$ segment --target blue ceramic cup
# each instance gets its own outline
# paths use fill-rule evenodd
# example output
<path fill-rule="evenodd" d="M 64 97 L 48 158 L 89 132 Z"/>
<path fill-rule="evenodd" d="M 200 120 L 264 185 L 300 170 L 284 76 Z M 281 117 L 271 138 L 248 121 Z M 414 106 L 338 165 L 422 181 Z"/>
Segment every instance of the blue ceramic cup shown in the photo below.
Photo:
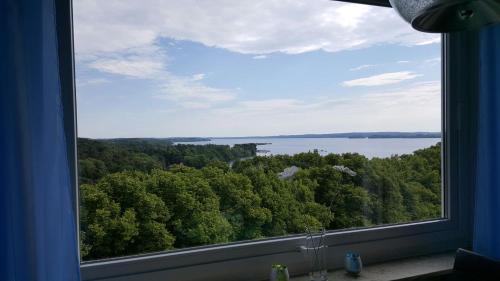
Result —
<path fill-rule="evenodd" d="M 349 273 L 354 275 L 358 275 L 361 273 L 362 267 L 362 263 L 360 255 L 357 253 L 352 252 L 348 252 L 345 256 L 345 270 Z"/>

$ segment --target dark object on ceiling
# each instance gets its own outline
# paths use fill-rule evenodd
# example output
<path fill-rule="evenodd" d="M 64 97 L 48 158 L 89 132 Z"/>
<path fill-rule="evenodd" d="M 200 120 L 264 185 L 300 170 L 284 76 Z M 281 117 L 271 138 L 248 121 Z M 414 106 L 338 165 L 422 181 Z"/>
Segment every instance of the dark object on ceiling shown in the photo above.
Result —
<path fill-rule="evenodd" d="M 413 28 L 423 32 L 442 33 L 470 30 L 473 30 L 500 22 L 500 0 L 389 0 L 393 8 L 408 22 L 412 24 Z"/>

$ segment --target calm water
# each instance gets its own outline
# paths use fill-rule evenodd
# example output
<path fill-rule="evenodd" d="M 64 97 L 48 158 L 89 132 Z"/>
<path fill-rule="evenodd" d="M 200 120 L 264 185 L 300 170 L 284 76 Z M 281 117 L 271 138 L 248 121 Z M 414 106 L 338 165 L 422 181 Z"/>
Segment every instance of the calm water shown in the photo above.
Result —
<path fill-rule="evenodd" d="M 230 145 L 248 143 L 269 143 L 271 144 L 258 145 L 258 155 L 268 155 L 285 154 L 292 155 L 297 153 L 313 151 L 316 148 L 322 156 L 331 153 L 358 153 L 364 155 L 369 158 L 378 157 L 388 157 L 395 154 L 409 154 L 419 149 L 431 146 L 441 141 L 439 138 L 417 138 L 413 139 L 405 138 L 377 139 L 322 138 L 248 138 L 226 139 L 219 139 L 215 138 L 210 141 L 192 142 L 178 142 L 184 144 L 215 144 Z"/>

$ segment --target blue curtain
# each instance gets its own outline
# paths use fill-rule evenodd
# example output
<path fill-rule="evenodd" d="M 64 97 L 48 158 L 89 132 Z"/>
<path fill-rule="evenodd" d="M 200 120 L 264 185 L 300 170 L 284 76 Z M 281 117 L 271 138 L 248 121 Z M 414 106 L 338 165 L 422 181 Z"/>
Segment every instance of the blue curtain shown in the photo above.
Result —
<path fill-rule="evenodd" d="M 478 144 L 477 181 L 475 195 L 475 201 L 473 247 L 475 251 L 495 259 L 500 259 L 500 25 L 483 29 L 480 35 L 480 91 L 479 95 Z"/>
<path fill-rule="evenodd" d="M 62 100 L 58 62 L 58 47 L 54 0 L 0 0 L 0 281 L 75 281 L 80 279 L 76 224 L 72 181 L 70 175 L 71 157 L 68 156 L 64 126 Z"/>

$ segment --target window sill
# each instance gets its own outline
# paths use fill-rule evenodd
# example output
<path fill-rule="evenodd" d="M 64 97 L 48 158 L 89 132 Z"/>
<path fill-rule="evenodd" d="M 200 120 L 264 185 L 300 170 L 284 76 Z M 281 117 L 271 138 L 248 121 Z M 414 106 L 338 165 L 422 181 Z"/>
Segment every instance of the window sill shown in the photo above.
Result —
<path fill-rule="evenodd" d="M 338 281 L 378 281 L 401 280 L 413 280 L 417 278 L 437 276 L 446 274 L 452 271 L 455 254 L 455 252 L 446 252 L 448 253 L 410 258 L 365 266 L 363 269 L 361 274 L 357 277 L 349 275 L 342 269 L 336 270 L 329 272 L 328 279 Z M 299 276 L 297 277 L 291 278 L 291 281 L 309 281 L 308 276 Z"/>

